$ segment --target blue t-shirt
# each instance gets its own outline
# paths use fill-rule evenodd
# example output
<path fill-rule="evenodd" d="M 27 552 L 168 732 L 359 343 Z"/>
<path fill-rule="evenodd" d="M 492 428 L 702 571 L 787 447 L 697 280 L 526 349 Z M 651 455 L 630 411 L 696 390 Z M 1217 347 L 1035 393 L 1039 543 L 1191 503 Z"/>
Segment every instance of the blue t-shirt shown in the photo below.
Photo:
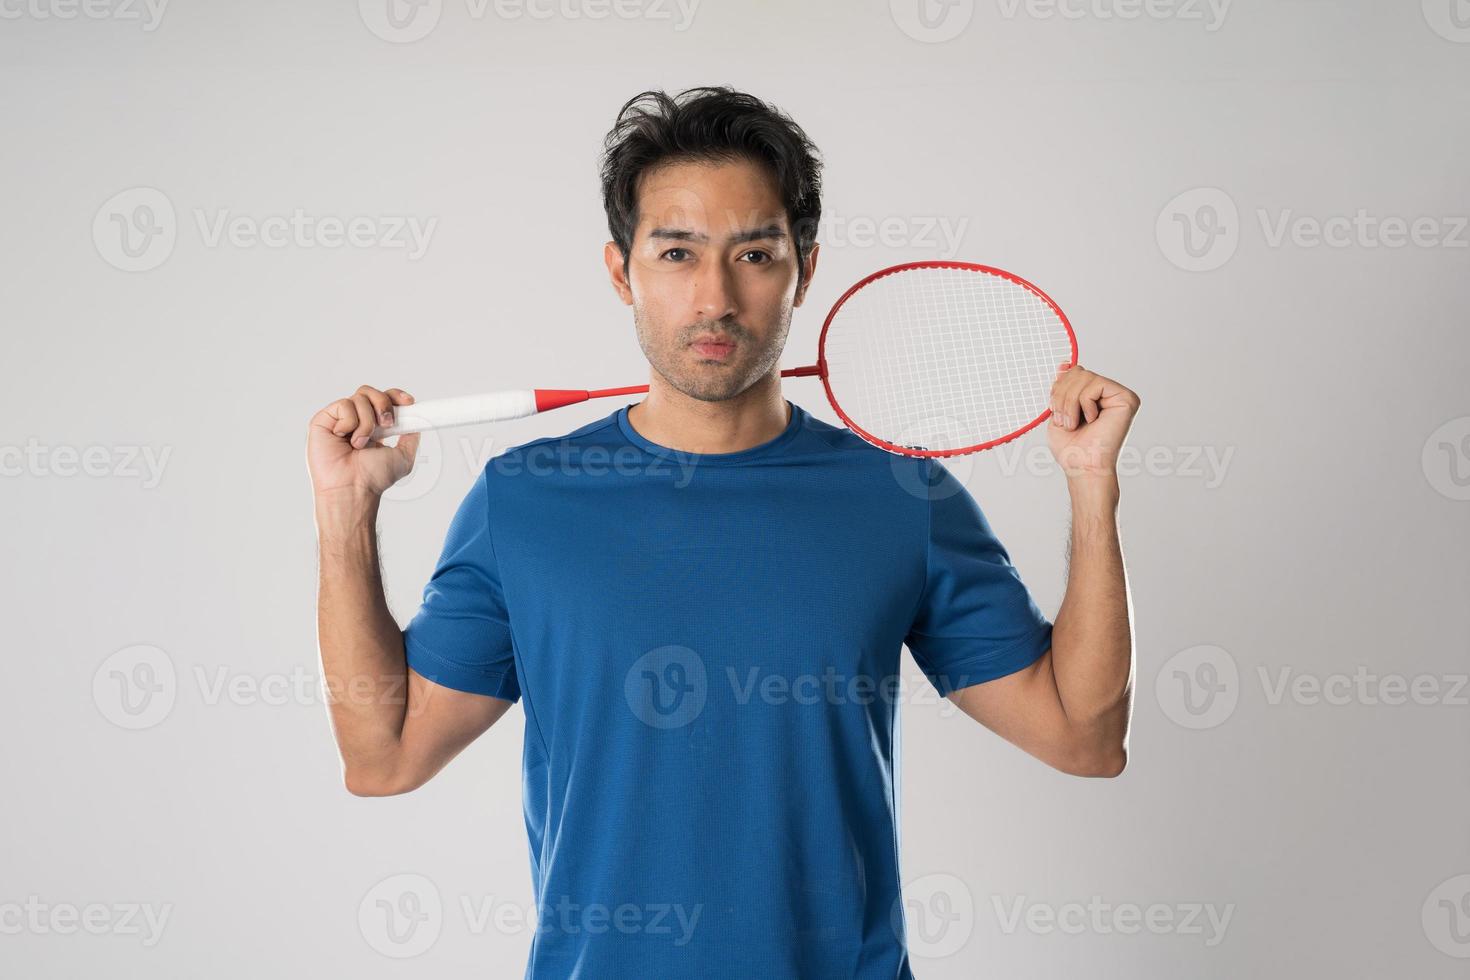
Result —
<path fill-rule="evenodd" d="M 968 491 L 937 461 L 891 455 L 791 403 L 789 425 L 771 441 L 733 454 L 690 454 L 655 445 L 631 428 L 626 407 L 566 435 L 530 441 L 490 460 L 450 525 L 441 559 L 405 636 L 408 665 L 438 685 L 521 702 L 525 713 L 522 791 L 538 917 L 526 977 L 627 980 L 893 980 L 911 977 L 900 888 L 896 728 L 901 644 L 941 694 L 1018 671 L 1050 648 L 1051 630 Z"/>

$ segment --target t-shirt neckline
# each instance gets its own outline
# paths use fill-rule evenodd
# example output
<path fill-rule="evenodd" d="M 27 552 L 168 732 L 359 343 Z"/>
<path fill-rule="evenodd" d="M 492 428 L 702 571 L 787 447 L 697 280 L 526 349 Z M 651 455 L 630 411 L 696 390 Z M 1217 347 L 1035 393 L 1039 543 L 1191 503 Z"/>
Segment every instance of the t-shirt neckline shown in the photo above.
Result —
<path fill-rule="evenodd" d="M 624 436 L 634 445 L 655 456 L 672 457 L 701 464 L 716 464 L 739 463 L 771 454 L 793 439 L 802 426 L 805 413 L 802 408 L 789 400 L 783 399 L 790 409 L 790 417 L 785 429 L 778 435 L 767 441 L 740 451 L 725 453 L 696 453 L 679 450 L 652 442 L 637 432 L 628 419 L 628 411 L 635 403 L 629 403 L 618 410 L 616 414 L 617 425 Z"/>

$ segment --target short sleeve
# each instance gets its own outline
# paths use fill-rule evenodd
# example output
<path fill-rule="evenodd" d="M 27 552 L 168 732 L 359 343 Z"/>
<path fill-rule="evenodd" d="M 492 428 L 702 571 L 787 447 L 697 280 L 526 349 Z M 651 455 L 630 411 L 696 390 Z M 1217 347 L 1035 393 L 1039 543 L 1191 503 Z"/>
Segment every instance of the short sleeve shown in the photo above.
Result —
<path fill-rule="evenodd" d="M 939 461 L 930 459 L 928 532 L 925 585 L 905 641 L 920 668 L 941 695 L 1016 672 L 1037 660 L 1051 647 L 1052 624 L 1040 611 L 969 491 Z"/>
<path fill-rule="evenodd" d="M 450 525 L 438 564 L 424 591 L 421 606 L 403 633 L 408 666 L 429 680 L 449 688 L 516 701 L 520 691 L 514 663 L 512 637 L 490 527 L 487 475 L 483 471 L 460 505 Z"/>

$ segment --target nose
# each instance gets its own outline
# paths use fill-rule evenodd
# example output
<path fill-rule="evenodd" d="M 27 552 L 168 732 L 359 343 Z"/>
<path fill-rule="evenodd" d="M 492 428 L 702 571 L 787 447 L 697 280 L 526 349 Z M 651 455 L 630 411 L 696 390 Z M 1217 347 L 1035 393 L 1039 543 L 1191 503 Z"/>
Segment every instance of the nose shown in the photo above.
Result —
<path fill-rule="evenodd" d="M 706 263 L 696 276 L 694 297 L 697 316 L 702 320 L 718 322 L 737 314 L 737 307 L 730 273 L 723 263 Z"/>

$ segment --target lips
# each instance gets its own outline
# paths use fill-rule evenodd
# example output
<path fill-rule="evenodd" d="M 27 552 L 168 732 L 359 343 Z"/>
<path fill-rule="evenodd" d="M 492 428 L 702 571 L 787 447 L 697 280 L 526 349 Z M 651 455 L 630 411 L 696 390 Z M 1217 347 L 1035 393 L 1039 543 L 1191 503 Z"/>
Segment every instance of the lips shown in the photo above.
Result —
<path fill-rule="evenodd" d="M 690 344 L 691 348 L 702 357 L 710 359 L 724 359 L 734 350 L 736 345 L 734 340 L 726 336 L 716 335 L 698 338 Z"/>

